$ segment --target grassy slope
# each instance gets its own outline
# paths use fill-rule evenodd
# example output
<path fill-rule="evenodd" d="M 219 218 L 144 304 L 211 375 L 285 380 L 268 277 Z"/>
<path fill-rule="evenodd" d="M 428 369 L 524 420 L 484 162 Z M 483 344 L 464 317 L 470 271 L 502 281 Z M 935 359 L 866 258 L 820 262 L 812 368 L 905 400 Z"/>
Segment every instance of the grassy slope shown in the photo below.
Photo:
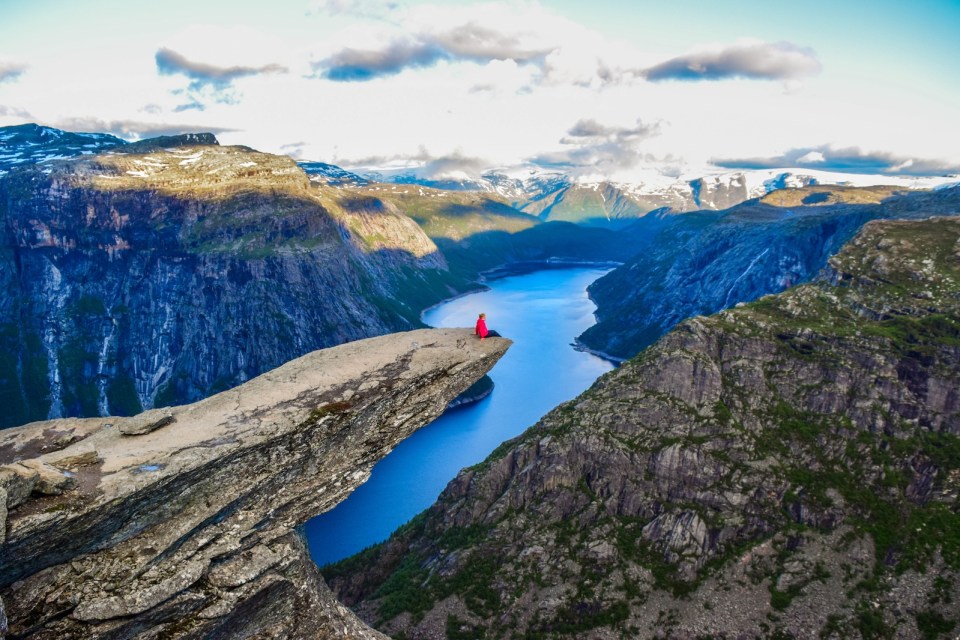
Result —
<path fill-rule="evenodd" d="M 940 637 L 958 624 L 952 604 L 960 574 L 960 414 L 938 414 L 939 393 L 930 386 L 903 393 L 926 378 L 956 382 L 960 371 L 960 219 L 872 223 L 832 261 L 835 285 L 819 282 L 684 325 L 513 441 L 505 443 L 484 462 L 452 482 L 434 507 L 397 532 L 389 542 L 323 570 L 344 596 L 369 599 L 365 611 L 392 631 L 428 619 L 437 603 L 452 596 L 459 605 L 447 620 L 447 632 L 467 637 L 569 637 L 599 628 L 634 637 L 668 608 L 708 610 L 725 590 L 744 591 L 760 601 L 737 603 L 747 613 L 736 624 L 771 637 L 790 637 L 798 630 L 842 637 Z M 664 513 L 700 514 L 714 541 L 704 557 L 684 556 L 643 537 L 649 518 L 626 515 L 616 506 L 622 479 Z M 722 370 L 719 402 L 704 408 L 675 397 L 660 377 L 678 357 Z M 672 499 L 660 493 L 675 480 L 655 475 L 657 457 L 677 448 L 695 453 L 701 461 L 690 497 Z M 696 498 L 716 492 L 748 495 L 745 513 Z M 894 379 L 870 380 L 870 362 L 896 362 Z M 636 476 L 612 479 L 609 469 L 636 458 Z M 893 612 L 901 589 L 917 589 L 916 603 Z M 838 559 L 825 566 L 808 550 L 825 544 Z M 908 420 L 910 397 L 929 398 L 916 420 Z M 656 621 L 659 631 L 685 624 L 673 613 Z M 543 599 L 561 600 L 560 606 L 529 615 Z M 612 550 L 612 560 L 591 560 L 602 543 Z M 833 401 L 849 408 L 841 412 L 817 409 Z M 534 480 L 540 473 L 553 478 L 538 489 Z M 673 415 L 662 427 L 644 420 Z M 720 356 L 700 350 L 718 344 Z M 594 463 L 588 457 L 599 448 L 603 455 Z"/>

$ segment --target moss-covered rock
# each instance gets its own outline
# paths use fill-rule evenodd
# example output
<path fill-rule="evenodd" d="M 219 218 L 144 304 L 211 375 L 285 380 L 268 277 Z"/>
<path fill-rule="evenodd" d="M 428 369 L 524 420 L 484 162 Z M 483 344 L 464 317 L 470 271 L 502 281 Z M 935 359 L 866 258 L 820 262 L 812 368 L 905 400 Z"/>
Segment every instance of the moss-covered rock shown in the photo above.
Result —
<path fill-rule="evenodd" d="M 381 629 L 418 638 L 441 632 L 450 614 L 457 618 L 452 628 L 486 637 L 935 637 L 955 628 L 960 572 L 960 218 L 935 218 L 923 221 L 871 222 L 834 258 L 822 279 L 714 316 L 692 319 L 500 448 L 484 463 L 463 471 L 416 522 L 364 556 L 326 569 L 336 592 Z M 486 559 L 496 559 L 496 571 L 479 571 Z M 449 535 L 460 531 L 484 531 L 474 537 Z"/>

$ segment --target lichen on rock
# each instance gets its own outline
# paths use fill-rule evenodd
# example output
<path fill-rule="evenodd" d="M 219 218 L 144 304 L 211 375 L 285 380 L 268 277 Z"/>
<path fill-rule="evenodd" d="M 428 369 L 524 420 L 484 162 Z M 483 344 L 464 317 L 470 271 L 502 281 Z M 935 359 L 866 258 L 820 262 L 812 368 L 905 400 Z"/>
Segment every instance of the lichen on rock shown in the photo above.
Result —
<path fill-rule="evenodd" d="M 960 321 L 960 217 L 870 223 L 834 258 L 818 280 L 731 310 L 686 321 L 635 358 L 602 377 L 583 395 L 556 408 L 531 428 L 452 480 L 433 506 L 384 543 L 323 570 L 336 594 L 378 629 L 415 640 L 448 635 L 491 638 L 903 637 L 951 637 L 960 624 L 955 603 L 960 600 Z"/>
<path fill-rule="evenodd" d="M 487 372 L 509 347 L 509 340 L 471 341 L 469 329 L 418 330 L 355 342 L 305 355 L 237 387 L 197 403 L 165 409 L 166 425 L 131 436 L 125 433 L 136 418 L 67 419 L 36 423 L 0 432 L 1 493 L 14 490 L 14 499 L 4 495 L 6 537 L 0 549 L 0 592 L 14 637 L 123 638 L 147 634 L 153 637 L 380 637 L 334 600 L 311 561 L 298 526 L 340 502 L 368 476 L 372 465 L 414 430 L 438 416 L 452 399 Z M 69 487 L 53 484 L 54 477 L 69 478 Z"/>

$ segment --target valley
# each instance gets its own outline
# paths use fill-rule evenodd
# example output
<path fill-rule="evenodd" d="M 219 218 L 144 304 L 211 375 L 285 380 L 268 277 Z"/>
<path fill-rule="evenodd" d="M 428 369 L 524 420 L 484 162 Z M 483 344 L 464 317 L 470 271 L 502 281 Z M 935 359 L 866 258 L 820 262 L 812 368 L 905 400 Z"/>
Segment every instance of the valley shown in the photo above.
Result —
<path fill-rule="evenodd" d="M 87 462 L 56 466 L 64 447 L 79 447 L 95 467 L 132 478 L 122 500 L 150 506 L 164 487 L 98 453 L 128 416 L 187 415 L 191 408 L 267 379 L 293 359 L 423 327 L 438 302 L 462 309 L 452 325 L 471 326 L 475 310 L 465 294 L 497 290 L 495 278 L 545 267 L 594 264 L 589 291 L 597 320 L 578 316 L 576 333 L 559 340 L 622 363 L 574 400 L 608 366 L 588 368 L 562 398 L 523 384 L 563 359 L 555 354 L 529 353 L 522 377 L 493 392 L 509 414 L 472 446 L 454 433 L 438 449 L 463 446 L 389 523 L 347 550 L 313 555 L 322 565 L 384 538 L 391 528 L 426 507 L 385 542 L 322 569 L 337 598 L 371 626 L 398 638 L 755 636 L 920 637 L 955 628 L 958 467 L 957 341 L 960 190 L 949 177 L 896 183 L 826 184 L 834 176 L 765 171 L 643 186 L 575 181 L 545 174 L 518 181 L 498 175 L 472 185 L 373 175 L 220 143 L 211 133 L 127 141 L 22 124 L 1 129 L 0 220 L 0 426 L 6 443 L 0 479 L 6 557 L 30 557 L 28 565 L 4 568 L 1 616 L 21 638 L 49 631 L 71 637 L 126 637 L 152 627 L 176 637 L 272 628 L 294 635 L 345 625 L 360 637 L 381 637 L 332 598 L 309 559 L 306 543 L 324 544 L 305 522 L 340 503 L 368 478 L 372 465 L 490 368 L 503 350 L 462 375 L 447 367 L 436 397 L 399 431 L 364 417 L 364 453 L 336 453 L 340 474 L 282 523 L 247 484 L 236 493 L 274 534 L 218 543 L 248 578 L 226 583 L 217 558 L 170 535 L 208 537 L 207 519 L 234 518 L 234 507 L 184 500 L 165 529 L 140 507 L 132 529 L 115 529 L 118 516 L 97 491 Z M 277 415 L 296 405 L 295 433 L 316 427 L 348 400 L 282 400 Z M 225 432 L 200 445 L 224 455 L 253 415 L 220 404 Z M 532 275 L 553 282 L 526 304 L 517 296 L 495 303 L 504 320 L 544 301 L 565 288 L 545 270 Z M 394 413 L 407 416 L 404 374 L 376 393 L 359 378 L 349 383 L 365 398 L 399 403 Z M 82 537 L 54 558 L 45 546 L 95 519 L 96 541 Z M 286 453 L 256 449 L 258 474 L 281 473 Z M 206 471 L 157 476 L 179 485 L 235 463 L 211 458 Z M 394 379 L 378 345 L 363 377 Z M 516 330 L 518 357 L 543 335 Z M 142 450 L 136 460 L 150 473 L 167 468 Z M 140 564 L 132 575 L 116 569 L 132 548 Z M 314 445 L 329 453 L 338 436 L 325 430 Z M 140 418 L 165 434 L 180 433 L 158 418 Z M 465 332 L 442 347 L 460 351 L 472 338 Z M 298 628 L 289 618 L 300 605 L 312 612 Z M 306 601 L 288 595 L 310 584 Z M 171 579 L 185 569 L 192 583 Z"/>
<path fill-rule="evenodd" d="M 758 637 L 857 636 L 919 637 L 956 627 L 954 603 L 960 595 L 958 447 L 960 443 L 960 313 L 960 224 L 955 217 L 870 223 L 830 261 L 828 270 L 816 281 L 732 310 L 686 321 L 642 353 L 601 378 L 580 397 L 560 405 L 522 435 L 503 444 L 482 463 L 463 470 L 431 507 L 400 529 L 387 542 L 323 570 L 337 595 L 370 623 L 395 637 L 710 637 L 745 634 Z"/>

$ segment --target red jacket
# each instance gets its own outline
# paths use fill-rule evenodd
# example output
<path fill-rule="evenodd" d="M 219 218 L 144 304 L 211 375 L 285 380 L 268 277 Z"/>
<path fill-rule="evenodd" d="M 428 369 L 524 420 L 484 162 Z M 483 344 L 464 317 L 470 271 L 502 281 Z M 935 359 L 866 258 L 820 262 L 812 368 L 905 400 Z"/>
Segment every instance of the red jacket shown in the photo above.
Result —
<path fill-rule="evenodd" d="M 477 321 L 475 330 L 475 334 L 484 339 L 488 334 L 488 330 L 486 326 L 485 319 L 481 317 Z"/>

